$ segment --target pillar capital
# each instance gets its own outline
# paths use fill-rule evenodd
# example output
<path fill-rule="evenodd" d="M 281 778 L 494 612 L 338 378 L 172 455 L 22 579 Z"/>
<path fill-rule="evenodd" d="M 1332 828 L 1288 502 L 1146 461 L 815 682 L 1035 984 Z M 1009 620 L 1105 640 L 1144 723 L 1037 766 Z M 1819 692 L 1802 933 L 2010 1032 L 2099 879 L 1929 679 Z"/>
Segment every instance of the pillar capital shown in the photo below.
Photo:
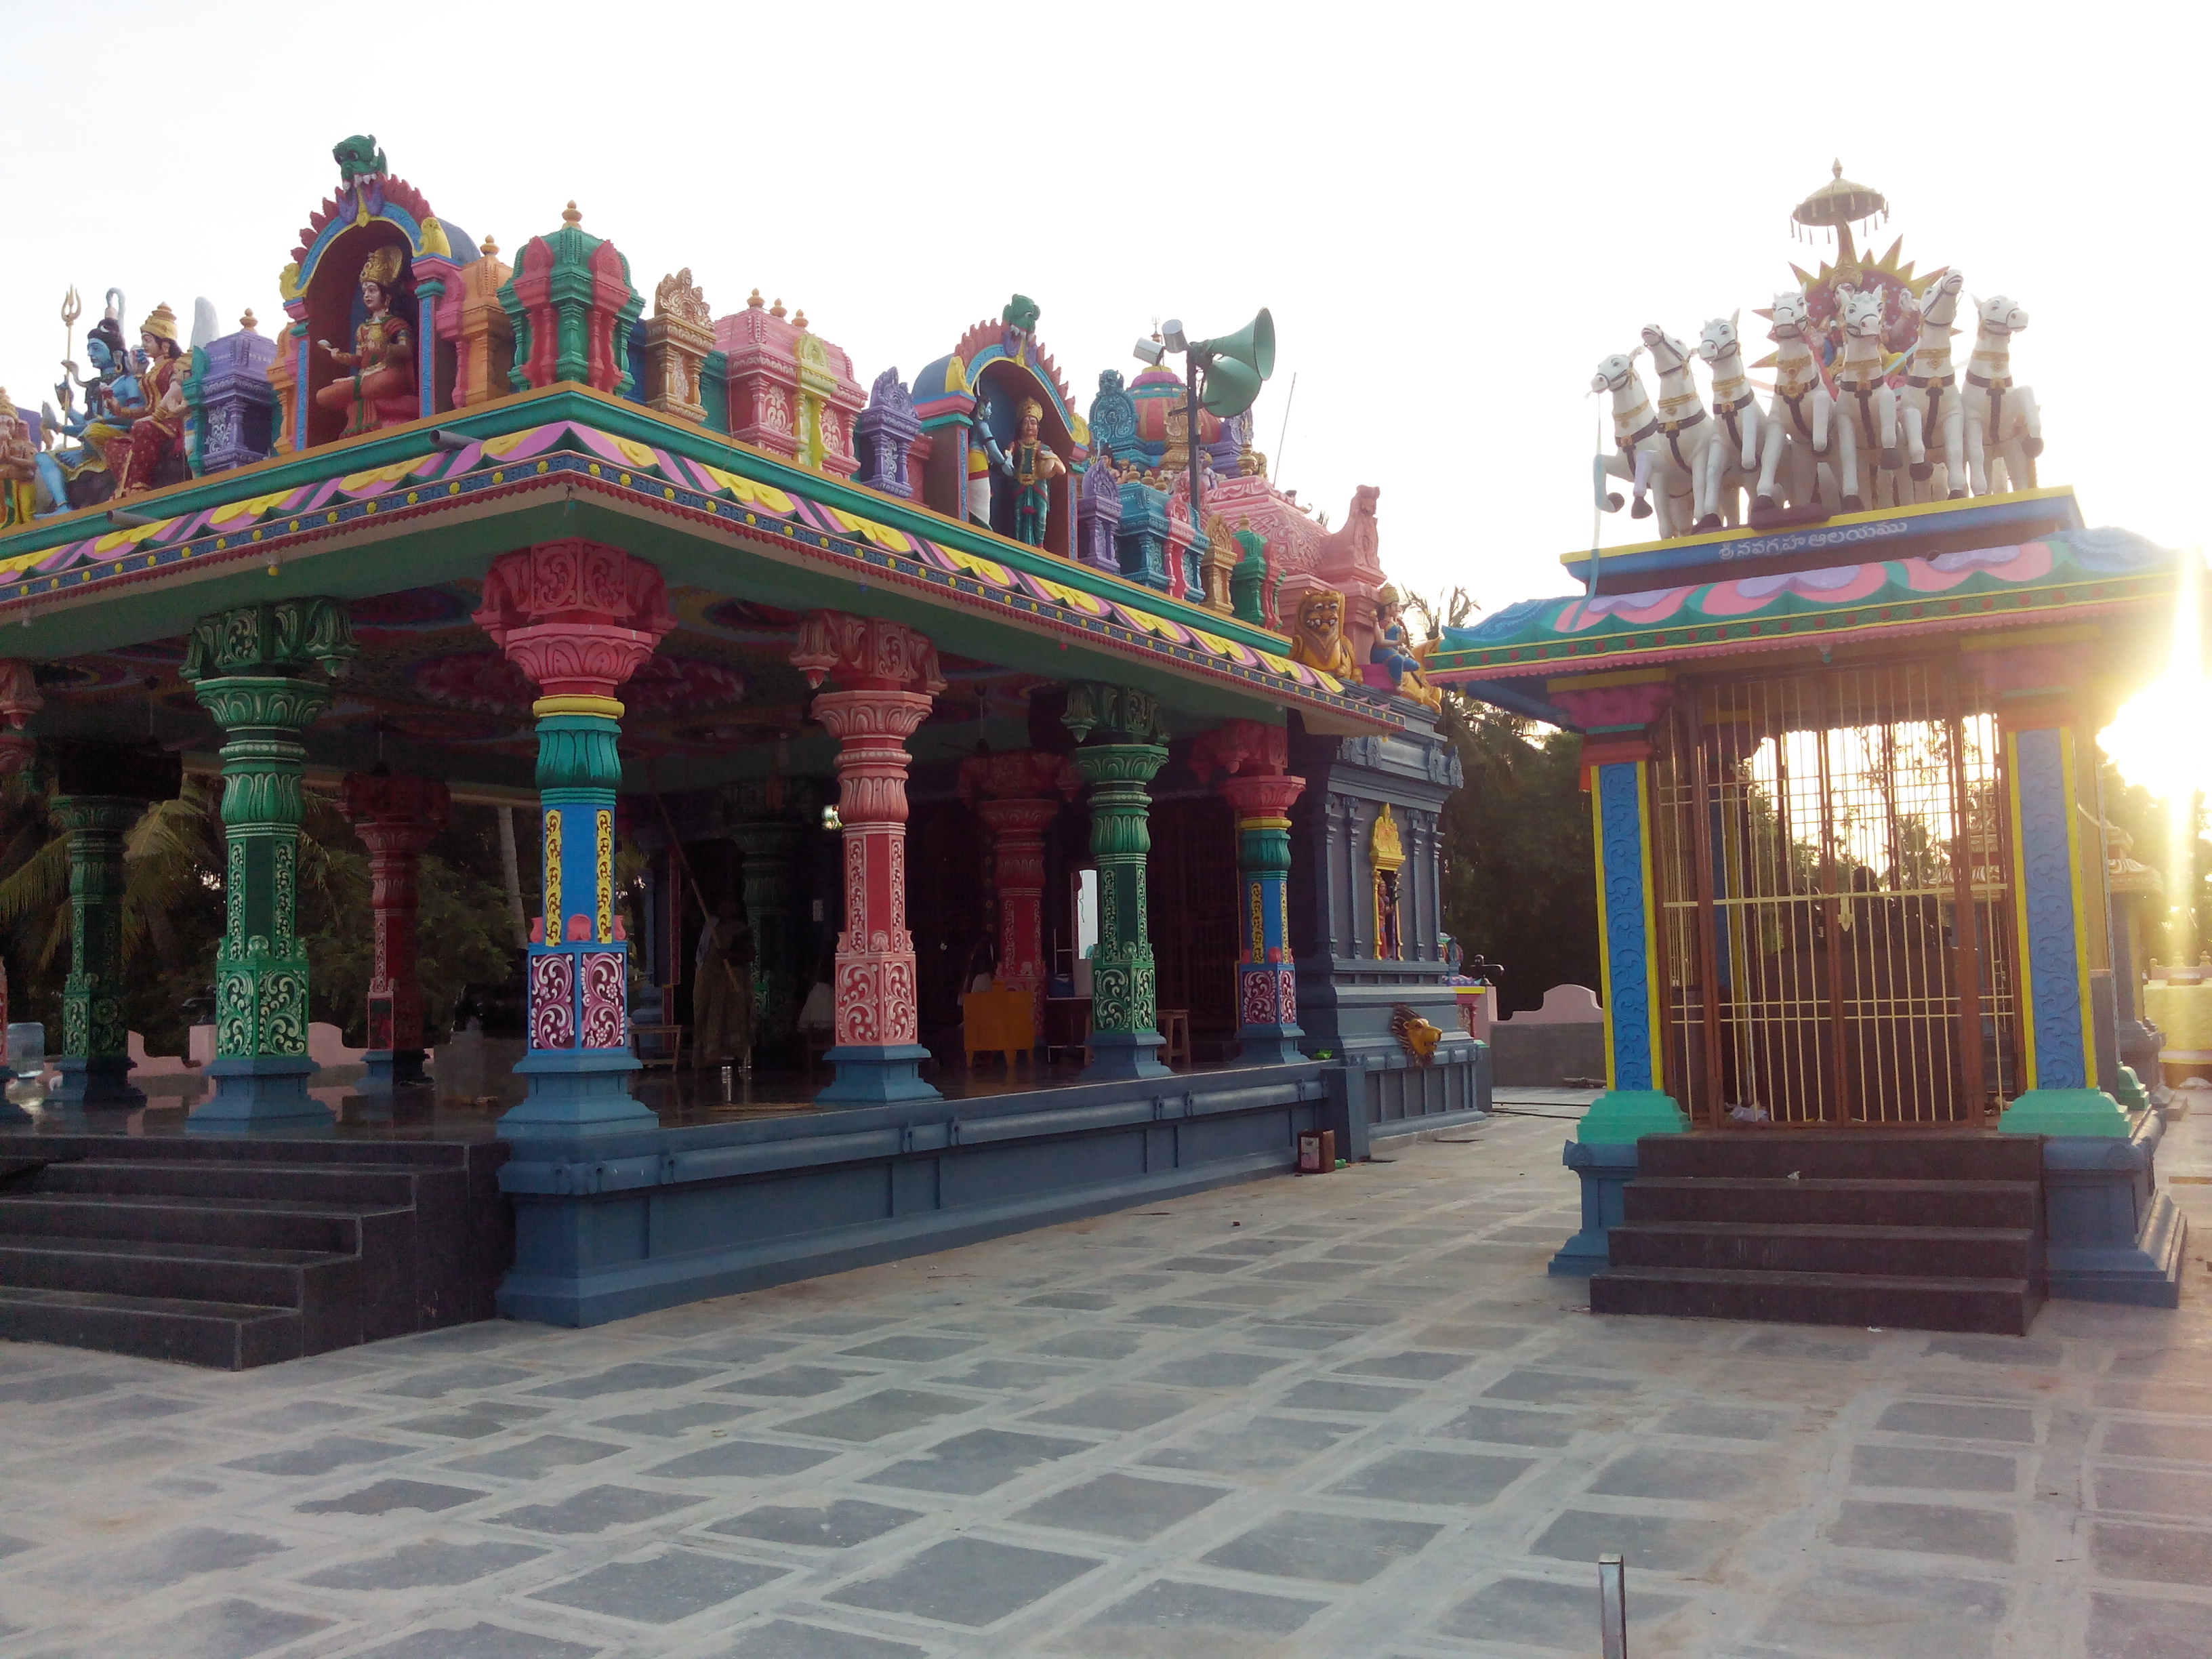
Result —
<path fill-rule="evenodd" d="M 318 669 L 338 675 L 358 653 L 344 602 L 333 598 L 314 597 L 246 605 L 204 617 L 191 631 L 179 674 L 200 689 L 201 701 L 207 702 L 209 684 L 235 677 L 296 678 Z"/>
<path fill-rule="evenodd" d="M 980 797 L 986 801 L 1048 799 L 1054 796 L 1072 799 L 1081 791 L 1081 778 L 1066 756 L 1024 749 L 974 756 L 962 763 L 958 786 L 962 796 L 972 804 Z"/>
<path fill-rule="evenodd" d="M 817 687 L 832 678 L 841 689 L 918 692 L 933 699 L 945 687 L 933 643 L 922 634 L 894 622 L 822 609 L 805 614 L 789 660 L 805 675 L 810 687 Z"/>
<path fill-rule="evenodd" d="M 484 580 L 483 601 L 472 618 L 543 693 L 538 714 L 594 714 L 619 720 L 622 711 L 614 694 L 652 654 L 676 622 L 667 608 L 664 579 L 656 566 L 616 548 L 574 538 L 519 550 L 495 559 Z"/>
<path fill-rule="evenodd" d="M 1201 781 L 1215 772 L 1250 776 L 1282 775 L 1287 769 L 1287 732 L 1284 728 L 1248 720 L 1234 720 L 1200 734 L 1193 741 L 1189 765 Z"/>
<path fill-rule="evenodd" d="M 1061 722 L 1081 744 L 1095 732 L 1105 743 L 1165 744 L 1168 735 L 1162 708 L 1155 696 L 1135 689 L 1106 683 L 1082 681 L 1070 684 Z"/>

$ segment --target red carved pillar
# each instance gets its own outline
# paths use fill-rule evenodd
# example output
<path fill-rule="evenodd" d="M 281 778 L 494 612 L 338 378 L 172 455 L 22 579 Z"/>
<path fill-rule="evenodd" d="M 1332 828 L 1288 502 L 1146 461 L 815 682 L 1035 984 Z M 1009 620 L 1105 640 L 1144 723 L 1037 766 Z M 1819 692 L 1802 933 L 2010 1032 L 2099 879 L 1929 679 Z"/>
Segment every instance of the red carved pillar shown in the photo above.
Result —
<path fill-rule="evenodd" d="M 1026 990 L 1032 999 L 1034 1030 L 1042 1032 L 1047 969 L 1043 941 L 1044 833 L 1058 812 L 1063 798 L 1072 799 L 1081 790 L 1081 778 L 1063 757 L 1024 750 L 977 757 L 963 763 L 960 787 L 993 834 L 999 919 L 999 977 L 1007 988 Z"/>
<path fill-rule="evenodd" d="M 500 1120 L 508 1131 L 592 1133 L 654 1126 L 657 1116 L 629 1096 L 625 1076 L 641 1065 L 630 1050 L 627 1008 L 628 945 L 614 897 L 615 808 L 621 769 L 617 742 L 623 706 L 614 696 L 673 627 L 661 575 L 653 565 L 614 548 L 578 539 L 546 544 L 501 556 L 491 566 L 475 619 L 543 693 L 536 702 L 544 904 L 529 943 L 529 1053 L 515 1069 L 529 1079 L 530 1095 Z"/>
<path fill-rule="evenodd" d="M 4 721 L 5 730 L 0 730 L 0 777 L 25 769 L 36 757 L 36 741 L 23 731 L 30 717 L 43 707 L 43 699 L 37 689 L 32 665 L 25 660 L 0 659 L 0 721 Z"/>
<path fill-rule="evenodd" d="M 368 849 L 372 888 L 374 966 L 368 997 L 367 1090 L 380 1091 L 423 1081 L 424 1041 L 422 993 L 417 969 L 418 858 L 438 831 L 450 820 L 449 789 L 443 782 L 380 772 L 349 774 L 340 788 L 338 807 Z"/>
<path fill-rule="evenodd" d="M 1297 1042 L 1305 1034 L 1297 1022 L 1296 969 L 1288 941 L 1285 893 L 1291 856 L 1289 811 L 1304 787 L 1304 779 L 1286 774 L 1287 748 L 1285 730 L 1248 720 L 1234 720 L 1200 736 L 1194 744 L 1191 768 L 1202 779 L 1215 769 L 1224 774 L 1217 787 L 1236 812 L 1240 850 L 1242 948 L 1238 969 L 1241 1057 L 1248 1062 L 1291 1062 L 1304 1059 Z"/>
<path fill-rule="evenodd" d="M 791 660 L 815 687 L 833 678 L 838 689 L 817 696 L 811 713 L 841 744 L 837 758 L 845 872 L 845 924 L 835 957 L 836 1045 L 828 1057 L 836 1067 L 836 1079 L 817 1098 L 823 1103 L 863 1104 L 939 1097 L 915 1069 L 928 1052 L 919 1044 L 915 955 L 905 907 L 906 779 L 910 760 L 904 743 L 927 716 L 943 684 L 933 646 L 924 635 L 896 623 L 820 610 L 804 617 Z"/>

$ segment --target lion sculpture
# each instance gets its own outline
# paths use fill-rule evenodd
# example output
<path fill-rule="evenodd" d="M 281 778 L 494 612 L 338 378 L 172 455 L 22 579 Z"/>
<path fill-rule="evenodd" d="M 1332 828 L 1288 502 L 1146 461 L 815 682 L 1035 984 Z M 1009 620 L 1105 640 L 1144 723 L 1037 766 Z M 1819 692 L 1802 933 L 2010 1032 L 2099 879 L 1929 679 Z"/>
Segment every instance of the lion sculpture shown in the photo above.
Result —
<path fill-rule="evenodd" d="M 1441 1029 L 1425 1019 L 1409 1006 L 1402 1003 L 1395 1006 L 1390 1024 L 1391 1035 L 1398 1040 L 1410 1059 L 1423 1066 L 1432 1064 L 1435 1051 L 1443 1036 Z"/>
<path fill-rule="evenodd" d="M 1358 684 L 1362 677 L 1343 630 L 1345 600 L 1342 592 L 1316 588 L 1301 594 L 1297 602 L 1291 659 L 1352 684 Z"/>

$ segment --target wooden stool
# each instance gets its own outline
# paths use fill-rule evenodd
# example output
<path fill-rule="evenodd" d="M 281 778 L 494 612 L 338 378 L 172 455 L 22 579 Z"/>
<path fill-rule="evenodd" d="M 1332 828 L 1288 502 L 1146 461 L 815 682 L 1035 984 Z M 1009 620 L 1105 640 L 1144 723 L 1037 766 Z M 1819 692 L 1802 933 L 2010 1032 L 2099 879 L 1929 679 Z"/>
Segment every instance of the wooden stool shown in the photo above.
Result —
<path fill-rule="evenodd" d="M 680 1064 L 685 1026 L 680 1024 L 640 1024 L 632 1026 L 633 1036 L 638 1040 L 637 1052 L 643 1067 L 666 1066 L 673 1069 Z M 644 1039 L 653 1036 L 659 1040 L 657 1051 L 648 1053 Z"/>
<path fill-rule="evenodd" d="M 1164 1040 L 1161 1052 L 1164 1061 L 1171 1067 L 1179 1061 L 1187 1066 L 1191 1061 L 1188 1009 L 1161 1009 L 1158 1011 L 1160 1030 Z"/>

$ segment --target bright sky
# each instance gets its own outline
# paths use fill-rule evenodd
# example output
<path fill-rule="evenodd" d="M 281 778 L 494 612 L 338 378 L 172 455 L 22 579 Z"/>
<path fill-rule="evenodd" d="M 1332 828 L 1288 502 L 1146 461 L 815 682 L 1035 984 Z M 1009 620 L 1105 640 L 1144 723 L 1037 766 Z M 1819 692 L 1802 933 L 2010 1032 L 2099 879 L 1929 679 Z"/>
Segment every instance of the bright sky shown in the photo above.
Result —
<path fill-rule="evenodd" d="M 73 283 L 96 319 L 106 288 L 125 291 L 131 331 L 157 301 L 281 322 L 276 278 L 311 210 L 336 184 L 332 143 L 368 131 L 442 216 L 511 251 L 578 201 L 586 229 L 616 240 L 641 289 L 688 264 L 720 313 L 759 285 L 852 353 L 863 384 L 890 364 L 910 375 L 1019 289 L 1042 305 L 1041 332 L 1084 408 L 1103 367 L 1135 374 L 1129 343 L 1171 315 L 1197 335 L 1231 331 L 1270 306 L 1281 351 L 1257 424 L 1280 482 L 1340 520 L 1356 484 L 1380 485 L 1383 562 L 1417 592 L 1466 586 L 1486 607 L 1569 587 L 1558 556 L 1589 542 L 1593 367 L 1654 322 L 1692 342 L 1706 318 L 1767 304 L 1790 276 L 1789 210 L 1842 159 L 1847 176 L 1885 191 L 1909 256 L 1963 269 L 1972 295 L 2008 294 L 2033 313 L 2013 362 L 2045 410 L 2044 482 L 2074 483 L 2090 523 L 2121 523 L 2169 545 L 2204 539 L 2207 398 L 2201 9 L 2177 5 L 1877 7 L 1273 5 L 958 8 L 856 0 L 822 8 L 440 4 L 430 23 L 388 9 L 260 4 L 41 6 L 10 0 L 0 17 L 0 100 L 13 129 L 6 258 L 0 260 L 0 381 L 24 404 L 49 398 L 63 344 L 58 304 Z M 1604 526 L 1607 545 L 1644 538 L 1624 513 Z"/>

